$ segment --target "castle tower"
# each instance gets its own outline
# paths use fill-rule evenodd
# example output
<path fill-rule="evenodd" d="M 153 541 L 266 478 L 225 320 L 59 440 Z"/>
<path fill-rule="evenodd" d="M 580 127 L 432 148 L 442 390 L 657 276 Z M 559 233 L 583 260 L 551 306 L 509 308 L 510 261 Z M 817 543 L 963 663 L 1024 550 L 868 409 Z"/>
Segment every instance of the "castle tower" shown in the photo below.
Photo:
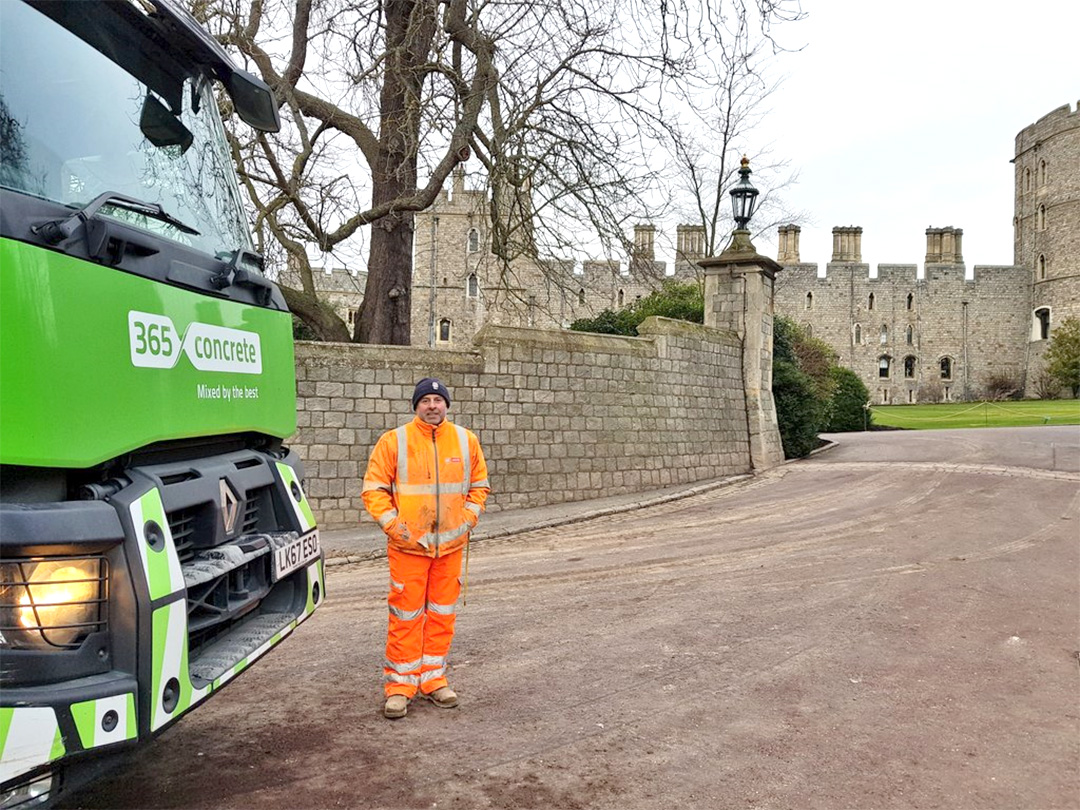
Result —
<path fill-rule="evenodd" d="M 655 260 L 655 252 L 654 239 L 656 229 L 654 225 L 648 224 L 639 224 L 634 226 L 634 260 L 646 262 L 651 262 Z"/>
<path fill-rule="evenodd" d="M 1015 145 L 1014 263 L 1031 269 L 1033 280 L 1029 369 L 1035 374 L 1041 368 L 1041 355 L 1055 326 L 1068 317 L 1080 318 L 1080 104 L 1075 110 L 1064 104 L 1016 134 Z"/>
<path fill-rule="evenodd" d="M 704 226 L 683 224 L 676 227 L 676 263 L 678 264 L 697 261 L 705 257 L 705 240 L 706 234 Z"/>
<path fill-rule="evenodd" d="M 789 224 L 780 226 L 778 230 L 778 253 L 777 262 L 782 265 L 800 263 L 799 244 L 801 229 L 799 225 Z"/>
<path fill-rule="evenodd" d="M 861 238 L 863 229 L 861 227 L 847 226 L 847 227 L 833 227 L 833 252 L 831 262 L 839 262 L 860 264 L 862 260 L 861 253 Z"/>
<path fill-rule="evenodd" d="M 926 233 L 926 247 L 925 264 L 946 264 L 950 265 L 963 264 L 962 249 L 962 240 L 963 230 L 949 226 L 942 228 L 927 228 Z"/>

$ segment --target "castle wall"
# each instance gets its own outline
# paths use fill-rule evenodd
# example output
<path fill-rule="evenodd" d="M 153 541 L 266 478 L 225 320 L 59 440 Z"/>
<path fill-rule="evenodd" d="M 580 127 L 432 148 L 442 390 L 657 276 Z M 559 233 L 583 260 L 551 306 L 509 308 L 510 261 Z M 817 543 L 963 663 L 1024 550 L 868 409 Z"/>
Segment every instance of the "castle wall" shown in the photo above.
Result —
<path fill-rule="evenodd" d="M 450 417 L 478 433 L 487 457 L 494 490 L 488 507 L 496 510 L 602 497 L 750 472 L 751 460 L 740 341 L 734 333 L 655 317 L 644 322 L 637 338 L 486 325 L 468 352 L 424 348 L 299 342 L 297 348 L 298 431 L 289 442 L 305 461 L 307 494 L 324 528 L 344 528 L 368 519 L 361 503 L 361 481 L 372 446 L 382 432 L 412 419 L 409 400 L 415 382 L 423 376 L 436 375 L 449 386 L 453 399 Z"/>
<path fill-rule="evenodd" d="M 577 268 L 572 260 L 547 260 L 523 256 L 513 259 L 508 265 L 492 254 L 487 192 L 465 188 L 463 175 L 455 175 L 452 192 L 441 191 L 431 208 L 416 215 L 412 304 L 412 345 L 448 349 L 469 349 L 474 336 L 484 324 L 540 328 L 564 328 L 580 318 L 593 318 L 606 309 L 618 309 L 652 293 L 668 277 L 666 264 L 653 260 L 653 226 L 637 226 L 635 234 L 635 257 L 626 265 L 611 261 L 585 261 Z M 676 265 L 676 277 L 694 279 L 699 269 L 683 261 Z M 449 340 L 444 340 L 440 324 L 449 320 Z M 469 277 L 475 273 L 477 283 L 470 289 Z M 695 244 L 688 240 L 688 251 Z"/>
<path fill-rule="evenodd" d="M 1042 358 L 1049 341 L 1038 339 L 1034 313 L 1041 308 L 1050 309 L 1050 332 L 1067 317 L 1080 318 L 1080 104 L 1076 110 L 1065 104 L 1019 132 L 1015 141 L 1014 169 L 1015 173 L 1014 262 L 1030 269 L 1033 281 L 1030 299 L 1031 332 L 1035 338 L 1029 347 L 1029 364 L 1035 374 L 1042 367 Z"/>
<path fill-rule="evenodd" d="M 877 278 L 870 277 L 868 264 L 830 262 L 824 278 L 817 278 L 817 264 L 788 265 L 776 276 L 776 313 L 791 318 L 838 352 L 840 364 L 854 370 L 866 384 L 874 403 L 901 403 L 965 399 L 981 397 L 990 375 L 1004 375 L 1024 383 L 1029 317 L 1027 298 L 1030 276 L 1025 267 L 975 267 L 974 280 L 965 280 L 964 264 L 928 264 L 923 279 L 918 279 L 916 265 L 878 265 Z M 888 374 L 882 377 L 881 358 L 888 358 Z M 943 376 L 941 360 L 948 357 L 948 376 Z M 905 361 L 914 357 L 910 369 Z"/>

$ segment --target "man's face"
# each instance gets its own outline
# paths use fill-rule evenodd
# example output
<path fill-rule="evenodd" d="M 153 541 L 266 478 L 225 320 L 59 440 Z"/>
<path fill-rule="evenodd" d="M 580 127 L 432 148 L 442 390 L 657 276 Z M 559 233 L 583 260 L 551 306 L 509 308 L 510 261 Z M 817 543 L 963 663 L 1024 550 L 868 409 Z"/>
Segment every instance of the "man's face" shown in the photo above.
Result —
<path fill-rule="evenodd" d="M 440 396 L 435 394 L 428 394 L 421 398 L 417 403 L 416 412 L 420 419 L 426 423 L 432 425 L 440 425 L 445 419 L 448 408 L 446 401 Z"/>

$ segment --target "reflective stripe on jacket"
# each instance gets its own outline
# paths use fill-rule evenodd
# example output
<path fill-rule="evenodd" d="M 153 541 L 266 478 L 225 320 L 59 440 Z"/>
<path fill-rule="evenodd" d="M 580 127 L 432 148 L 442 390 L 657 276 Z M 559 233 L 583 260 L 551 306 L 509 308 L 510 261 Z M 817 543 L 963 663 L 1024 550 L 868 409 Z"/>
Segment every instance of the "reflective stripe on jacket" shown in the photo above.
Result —
<path fill-rule="evenodd" d="M 478 439 L 473 433 L 448 421 L 433 427 L 416 416 L 410 423 L 382 435 L 373 449 L 364 479 L 362 493 L 365 507 L 387 534 L 391 546 L 407 553 L 435 556 L 461 549 L 479 518 L 490 490 L 486 464 Z"/>

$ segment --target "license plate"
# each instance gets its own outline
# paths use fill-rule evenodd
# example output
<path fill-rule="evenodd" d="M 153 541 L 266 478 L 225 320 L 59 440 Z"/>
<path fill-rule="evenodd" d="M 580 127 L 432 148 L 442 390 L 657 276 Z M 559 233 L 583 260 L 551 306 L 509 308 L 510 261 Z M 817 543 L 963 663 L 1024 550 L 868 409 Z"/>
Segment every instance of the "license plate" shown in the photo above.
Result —
<path fill-rule="evenodd" d="M 318 529 L 314 529 L 284 546 L 274 549 L 274 581 L 279 580 L 296 570 L 310 563 L 319 558 L 321 551 Z"/>

